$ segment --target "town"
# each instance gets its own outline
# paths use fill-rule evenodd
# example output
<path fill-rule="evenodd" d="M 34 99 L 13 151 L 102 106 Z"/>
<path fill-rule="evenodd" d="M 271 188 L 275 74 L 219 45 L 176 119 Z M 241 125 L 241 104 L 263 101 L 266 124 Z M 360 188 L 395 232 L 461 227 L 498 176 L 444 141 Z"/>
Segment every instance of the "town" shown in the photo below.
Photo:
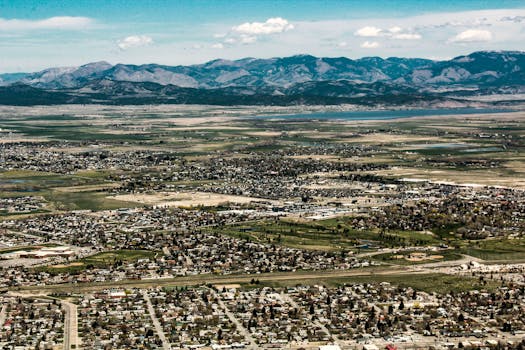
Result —
<path fill-rule="evenodd" d="M 4 349 L 255 349 L 522 349 L 525 345 L 525 203 L 525 115 L 521 112 L 505 112 L 496 120 L 490 115 L 398 119 L 388 122 L 279 118 L 279 114 L 251 116 L 246 110 L 217 107 L 174 107 L 150 110 L 146 107 L 91 107 L 90 115 L 71 107 L 46 107 L 39 115 L 22 108 L 9 108 L 9 116 L 1 120 L 0 159 L 0 347 Z M 36 117 L 46 123 L 32 125 Z"/>

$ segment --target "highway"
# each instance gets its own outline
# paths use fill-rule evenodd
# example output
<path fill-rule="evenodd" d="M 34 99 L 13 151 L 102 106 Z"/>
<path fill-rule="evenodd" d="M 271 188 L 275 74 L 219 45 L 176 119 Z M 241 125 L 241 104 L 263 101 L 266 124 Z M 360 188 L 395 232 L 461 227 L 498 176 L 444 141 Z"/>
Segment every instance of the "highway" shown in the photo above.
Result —
<path fill-rule="evenodd" d="M 429 272 L 422 269 L 417 271 L 409 266 L 381 266 L 383 267 L 363 268 L 344 270 L 302 271 L 251 274 L 225 275 L 212 275 L 208 274 L 204 275 L 186 276 L 172 278 L 158 279 L 126 280 L 104 282 L 84 283 L 74 283 L 38 286 L 14 287 L 9 289 L 21 293 L 25 292 L 33 293 L 38 292 L 42 293 L 63 292 L 89 292 L 98 291 L 110 288 L 145 288 L 169 286 L 190 286 L 202 284 L 218 284 L 249 283 L 252 279 L 256 279 L 262 282 L 289 281 L 304 280 L 316 280 L 330 278 L 339 278 L 365 276 L 398 275 L 411 274 L 424 274 Z"/>

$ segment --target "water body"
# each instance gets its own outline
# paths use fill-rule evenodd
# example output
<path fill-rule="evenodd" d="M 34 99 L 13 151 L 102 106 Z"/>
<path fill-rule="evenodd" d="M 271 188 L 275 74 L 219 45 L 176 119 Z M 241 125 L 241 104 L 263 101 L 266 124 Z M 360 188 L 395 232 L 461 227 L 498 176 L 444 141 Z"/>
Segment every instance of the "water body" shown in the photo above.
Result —
<path fill-rule="evenodd" d="M 432 143 L 430 144 L 409 144 L 405 146 L 416 148 L 417 147 L 418 147 L 422 149 L 429 149 L 450 148 L 468 148 L 469 146 L 468 144 L 462 143 Z"/>
<path fill-rule="evenodd" d="M 431 116 L 441 116 L 467 114 L 491 114 L 515 112 L 515 110 L 484 108 L 450 108 L 448 109 L 425 109 L 403 110 L 387 110 L 365 111 L 322 112 L 305 113 L 282 115 L 270 115 L 258 116 L 255 118 L 274 119 L 304 119 L 327 120 L 331 119 L 348 120 L 385 120 L 403 118 Z"/>
<path fill-rule="evenodd" d="M 26 180 L 20 179 L 4 179 L 0 180 L 0 185 L 15 184 L 22 184 L 26 182 Z"/>
<path fill-rule="evenodd" d="M 461 151 L 464 152 L 468 153 L 487 152 L 499 152 L 504 151 L 504 149 L 499 147 L 487 147 L 483 148 L 473 148 Z"/>

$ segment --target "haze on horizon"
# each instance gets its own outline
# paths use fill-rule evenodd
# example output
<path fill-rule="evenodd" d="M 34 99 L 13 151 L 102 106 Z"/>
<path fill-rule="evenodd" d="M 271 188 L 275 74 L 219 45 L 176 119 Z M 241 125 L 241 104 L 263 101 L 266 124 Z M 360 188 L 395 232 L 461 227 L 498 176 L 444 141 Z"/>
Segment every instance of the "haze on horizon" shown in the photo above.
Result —
<path fill-rule="evenodd" d="M 311 0 L 265 1 L 153 1 L 147 4 L 139 1 L 48 1 L 24 0 L 0 1 L 0 48 L 3 53 L 0 63 L 0 72 L 29 72 L 57 66 L 75 66 L 95 61 L 135 64 L 154 63 L 171 65 L 200 63 L 218 58 L 235 59 L 246 57 L 263 58 L 304 54 L 328 57 L 342 56 L 356 58 L 367 56 L 397 57 L 418 57 L 434 59 L 446 59 L 480 50 L 523 50 L 525 39 L 525 2 L 512 0 L 458 1 L 425 1 L 407 0 L 394 2 L 385 0 L 370 2 L 336 0 L 321 2 Z"/>

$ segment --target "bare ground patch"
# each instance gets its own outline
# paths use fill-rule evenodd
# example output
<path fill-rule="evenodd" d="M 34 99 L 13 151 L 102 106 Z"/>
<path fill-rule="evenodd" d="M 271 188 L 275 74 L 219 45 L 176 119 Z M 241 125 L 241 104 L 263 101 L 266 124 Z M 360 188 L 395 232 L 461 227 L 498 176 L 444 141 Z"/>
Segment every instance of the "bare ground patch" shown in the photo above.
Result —
<path fill-rule="evenodd" d="M 384 133 L 371 133 L 346 140 L 343 142 L 362 143 L 371 143 L 375 144 L 382 143 L 394 143 L 417 142 L 448 142 L 444 139 L 439 137 L 428 136 L 422 135 L 400 134 Z"/>
<path fill-rule="evenodd" d="M 82 262 L 71 262 L 73 263 L 65 264 L 61 264 L 49 266 L 49 268 L 58 268 L 56 269 L 62 268 L 73 267 L 82 266 L 85 264 Z"/>
<path fill-rule="evenodd" d="M 148 205 L 185 207 L 206 206 L 216 206 L 228 202 L 242 204 L 259 201 L 266 201 L 266 199 L 242 196 L 227 195 L 214 193 L 200 192 L 160 192 L 153 194 L 130 194 L 111 196 L 107 198 L 123 201 L 136 202 Z"/>
<path fill-rule="evenodd" d="M 52 189 L 59 192 L 71 193 L 80 192 L 86 192 L 99 191 L 114 188 L 121 186 L 121 183 L 103 183 L 105 184 L 87 185 L 80 186 L 62 187 L 57 187 Z"/>
<path fill-rule="evenodd" d="M 466 186 L 499 186 L 525 189 L 525 177 L 519 179 L 515 176 L 509 175 L 495 169 L 460 171 L 458 170 L 434 170 L 418 168 L 396 167 L 391 167 L 393 168 L 372 172 L 377 175 L 387 176 L 409 180 L 425 180 L 435 182 L 447 183 Z"/>

